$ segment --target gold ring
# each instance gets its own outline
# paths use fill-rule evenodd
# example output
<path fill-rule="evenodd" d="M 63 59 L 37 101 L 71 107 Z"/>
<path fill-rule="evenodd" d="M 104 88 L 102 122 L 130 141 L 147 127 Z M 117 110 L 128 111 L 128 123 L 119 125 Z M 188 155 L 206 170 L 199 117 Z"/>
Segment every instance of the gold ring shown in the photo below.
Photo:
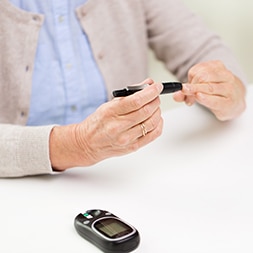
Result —
<path fill-rule="evenodd" d="M 140 125 L 142 132 L 142 136 L 145 136 L 148 132 L 147 131 L 144 123 L 141 123 Z"/>

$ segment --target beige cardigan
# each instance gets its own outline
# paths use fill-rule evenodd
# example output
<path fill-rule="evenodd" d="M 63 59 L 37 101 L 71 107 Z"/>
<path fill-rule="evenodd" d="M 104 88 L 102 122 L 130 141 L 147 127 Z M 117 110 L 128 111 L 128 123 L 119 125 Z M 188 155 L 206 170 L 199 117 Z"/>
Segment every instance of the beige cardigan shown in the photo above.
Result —
<path fill-rule="evenodd" d="M 94 56 L 106 83 L 108 92 L 108 99 L 111 99 L 111 90 L 121 88 L 128 84 L 137 83 L 148 76 L 147 54 L 148 46 L 153 49 L 157 58 L 164 62 L 169 71 L 175 74 L 179 80 L 186 80 L 187 72 L 192 65 L 198 62 L 213 59 L 220 59 L 237 75 L 244 79 L 235 60 L 229 51 L 221 42 L 218 36 L 207 30 L 198 18 L 189 11 L 180 1 L 174 0 L 88 0 L 86 4 L 76 10 L 76 14 L 91 44 Z M 49 155 L 49 137 L 52 126 L 30 127 L 25 126 L 29 112 L 32 76 L 38 35 L 43 22 L 44 16 L 39 14 L 26 12 L 15 7 L 7 0 L 0 0 L 0 177 L 13 177 L 48 173 L 52 172 Z"/>

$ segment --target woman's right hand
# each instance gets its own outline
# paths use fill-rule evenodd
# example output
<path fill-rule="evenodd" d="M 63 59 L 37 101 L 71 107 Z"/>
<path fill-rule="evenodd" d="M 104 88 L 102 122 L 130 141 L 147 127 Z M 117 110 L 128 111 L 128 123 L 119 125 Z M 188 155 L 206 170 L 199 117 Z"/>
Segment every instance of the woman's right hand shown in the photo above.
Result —
<path fill-rule="evenodd" d="M 57 126 L 53 128 L 50 138 L 50 156 L 52 167 L 56 170 L 64 170 L 71 167 L 84 166 L 89 166 L 110 157 L 123 155 L 135 151 L 151 142 L 161 135 L 163 126 L 163 120 L 161 116 L 160 101 L 159 95 L 163 88 L 162 83 L 154 83 L 152 79 L 146 79 L 141 84 L 147 83 L 149 86 L 142 90 L 126 97 L 114 98 L 113 100 L 102 105 L 91 115 L 82 122 L 78 124 L 63 126 Z"/>

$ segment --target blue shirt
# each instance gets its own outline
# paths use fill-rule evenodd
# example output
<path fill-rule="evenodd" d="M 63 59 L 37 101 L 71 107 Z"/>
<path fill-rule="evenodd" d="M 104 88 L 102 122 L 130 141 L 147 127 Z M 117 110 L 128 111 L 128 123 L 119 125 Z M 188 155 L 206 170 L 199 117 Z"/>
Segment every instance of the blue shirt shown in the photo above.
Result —
<path fill-rule="evenodd" d="M 104 82 L 95 61 L 87 38 L 79 23 L 75 14 L 75 8 L 86 2 L 88 0 L 10 0 L 15 6 L 27 11 L 43 14 L 45 19 L 39 35 L 39 40 L 36 54 L 33 78 L 33 82 L 29 116 L 27 125 L 38 125 L 57 124 L 61 125 L 79 122 L 95 111 L 97 107 L 106 101 L 107 97 Z"/>

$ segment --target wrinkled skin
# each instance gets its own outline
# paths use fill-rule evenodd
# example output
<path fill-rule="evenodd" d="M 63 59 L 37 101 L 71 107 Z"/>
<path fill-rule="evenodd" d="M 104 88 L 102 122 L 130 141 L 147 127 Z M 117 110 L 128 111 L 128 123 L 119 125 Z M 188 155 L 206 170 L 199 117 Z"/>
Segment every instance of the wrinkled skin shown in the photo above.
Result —
<path fill-rule="evenodd" d="M 239 116 L 245 109 L 245 87 L 241 81 L 235 76 L 219 61 L 212 61 L 208 62 L 200 63 L 191 68 L 188 73 L 188 83 L 183 84 L 183 90 L 174 94 L 174 100 L 178 102 L 184 102 L 188 105 L 192 105 L 195 101 L 211 110 L 217 118 L 222 121 L 231 120 Z"/>
<path fill-rule="evenodd" d="M 110 157 L 123 155 L 135 151 L 151 142 L 161 135 L 163 126 L 163 120 L 161 116 L 160 101 L 159 95 L 163 88 L 162 83 L 156 83 L 151 79 L 146 79 L 141 84 L 146 83 L 150 85 L 141 91 L 126 97 L 116 98 L 102 105 L 91 115 L 81 123 L 65 126 L 57 126 L 53 128 L 50 138 L 50 156 L 52 167 L 56 170 L 63 170 L 71 167 L 82 166 L 88 166 Z M 145 126 L 146 133 L 143 137 L 143 131 L 142 122 Z"/>

